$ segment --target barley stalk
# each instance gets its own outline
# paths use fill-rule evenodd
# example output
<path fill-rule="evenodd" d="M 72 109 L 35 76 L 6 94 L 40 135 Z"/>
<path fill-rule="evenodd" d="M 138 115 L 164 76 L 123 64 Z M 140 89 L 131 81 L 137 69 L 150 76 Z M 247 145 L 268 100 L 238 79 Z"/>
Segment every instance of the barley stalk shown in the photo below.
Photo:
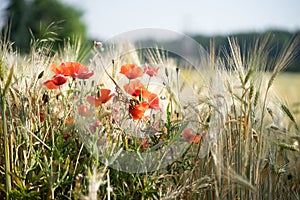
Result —
<path fill-rule="evenodd" d="M 1 132 L 3 133 L 4 141 L 5 163 L 5 168 L 6 186 L 6 199 L 9 199 L 10 192 L 12 187 L 11 178 L 10 154 L 9 137 L 7 126 L 6 111 L 6 100 L 5 96 L 4 96 L 1 88 L 0 87 L 0 91 L 1 99 L 0 97 L 1 108 L 2 114 L 1 112 L 2 117 L 2 121 L 3 127 L 0 128 L 2 129 Z"/>

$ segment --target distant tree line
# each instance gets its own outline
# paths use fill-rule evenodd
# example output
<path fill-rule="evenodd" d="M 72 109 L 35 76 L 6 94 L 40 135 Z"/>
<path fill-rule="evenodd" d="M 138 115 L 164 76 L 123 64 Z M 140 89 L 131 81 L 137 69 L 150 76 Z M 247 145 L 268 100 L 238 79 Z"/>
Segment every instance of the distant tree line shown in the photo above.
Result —
<path fill-rule="evenodd" d="M 261 40 L 268 37 L 268 41 L 267 48 L 268 52 L 266 52 L 269 61 L 275 61 L 279 54 L 286 44 L 290 43 L 293 39 L 298 38 L 298 49 L 300 49 L 300 31 L 292 32 L 281 30 L 269 30 L 264 32 L 253 32 L 239 33 L 228 35 L 217 35 L 213 36 L 201 35 L 190 35 L 193 39 L 207 51 L 209 51 L 210 43 L 213 42 L 216 55 L 222 57 L 226 56 L 224 52 L 230 53 L 230 47 L 229 43 L 228 38 L 235 38 L 240 46 L 242 53 L 247 53 L 247 49 L 252 49 L 257 40 Z M 200 59 L 198 52 L 195 52 L 194 45 L 189 43 L 189 41 L 184 40 L 180 39 L 158 41 L 153 39 L 147 39 L 137 42 L 137 45 L 142 44 L 145 46 L 151 46 L 156 43 L 164 47 L 165 50 L 160 50 L 160 51 L 177 60 L 177 61 L 182 67 L 190 65 L 181 57 L 183 55 L 177 55 L 177 53 L 170 50 L 175 49 L 179 49 L 191 58 Z M 295 55 L 294 59 L 285 70 L 292 72 L 300 72 L 300 51 Z M 272 70 L 272 66 L 267 66 L 270 67 L 266 70 Z M 147 53 L 147 50 L 144 51 Z"/>
<path fill-rule="evenodd" d="M 4 27 L 0 27 L 3 38 L 6 33 L 10 41 L 14 42 L 15 49 L 22 53 L 28 53 L 30 49 L 30 43 L 34 40 L 39 40 L 52 42 L 52 46 L 53 50 L 57 49 L 67 40 L 71 41 L 80 39 L 85 40 L 87 36 L 86 33 L 86 27 L 81 19 L 82 13 L 81 11 L 63 3 L 58 0 L 0 0 L 8 3 L 4 14 L 5 18 L 4 20 L 6 25 Z"/>
<path fill-rule="evenodd" d="M 296 37 L 300 37 L 300 31 L 294 32 L 294 33 L 286 31 L 280 30 L 271 30 L 259 33 L 257 32 L 241 33 L 229 35 L 212 36 L 212 37 L 201 35 L 194 35 L 193 38 L 198 42 L 206 49 L 208 49 L 210 45 L 210 41 L 212 40 L 214 41 L 215 49 L 218 51 L 222 49 L 229 52 L 230 48 L 228 41 L 228 37 L 232 37 L 237 39 L 238 43 L 241 45 L 242 49 L 246 49 L 253 45 L 258 38 L 269 37 L 269 44 L 268 44 L 271 48 L 268 54 L 270 60 L 274 59 L 278 56 L 278 52 L 284 47 L 284 45 Z M 295 60 L 286 68 L 286 71 L 296 72 L 300 72 L 300 52 L 295 56 Z M 222 52 L 216 52 L 220 54 L 222 57 Z"/>

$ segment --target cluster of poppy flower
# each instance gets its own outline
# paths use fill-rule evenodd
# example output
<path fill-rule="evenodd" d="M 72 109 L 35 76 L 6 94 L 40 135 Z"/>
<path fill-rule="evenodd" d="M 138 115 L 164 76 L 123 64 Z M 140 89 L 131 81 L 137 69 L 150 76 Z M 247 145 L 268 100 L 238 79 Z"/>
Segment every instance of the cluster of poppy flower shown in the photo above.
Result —
<path fill-rule="evenodd" d="M 145 111 L 148 109 L 161 110 L 159 106 L 159 99 L 157 95 L 157 94 L 151 92 L 147 90 L 147 89 L 141 82 L 138 78 L 144 75 L 145 74 L 149 75 L 150 77 L 157 76 L 158 74 L 159 66 L 155 67 L 151 67 L 147 65 L 145 66 L 144 70 L 140 67 L 134 64 L 126 64 L 121 67 L 121 69 L 120 73 L 124 75 L 129 79 L 129 83 L 128 83 L 123 86 L 125 91 L 132 96 L 132 97 L 129 108 L 129 112 L 132 118 L 135 120 L 141 119 L 144 115 Z"/>
<path fill-rule="evenodd" d="M 66 83 L 68 79 L 67 77 L 72 77 L 73 80 L 78 79 L 88 79 L 94 75 L 94 71 L 89 69 L 81 63 L 75 62 L 64 62 L 59 65 L 53 64 L 51 66 L 52 71 L 56 74 L 50 79 L 43 83 L 48 89 L 53 90 L 59 88 Z M 92 96 L 92 95 L 86 96 L 86 100 L 91 106 L 98 107 L 111 99 L 113 95 L 109 89 L 105 89 L 103 88 L 98 91 L 97 95 Z M 92 113 L 87 105 L 82 102 L 77 108 L 78 113 L 80 116 L 87 117 L 91 116 Z M 95 132 L 95 129 L 99 126 L 101 122 L 97 121 L 90 125 L 91 132 Z M 66 123 L 72 123 L 75 119 L 72 117 L 68 117 Z"/>
<path fill-rule="evenodd" d="M 89 71 L 88 67 L 85 66 L 80 63 L 76 62 L 64 62 L 59 65 L 54 64 L 50 65 L 52 70 L 55 74 L 51 79 L 44 82 L 43 84 L 49 89 L 57 89 L 62 85 L 66 83 L 68 79 L 67 80 L 68 75 L 74 79 L 78 78 L 79 79 L 87 79 L 94 75 L 94 71 L 93 70 Z"/>
<path fill-rule="evenodd" d="M 130 80 L 129 83 L 124 85 L 124 90 L 129 94 L 133 96 L 134 100 L 132 105 L 130 106 L 129 111 L 133 119 L 141 119 L 143 116 L 146 109 L 150 108 L 156 110 L 161 110 L 159 106 L 159 99 L 156 93 L 152 93 L 145 88 L 138 78 L 146 74 L 152 77 L 158 75 L 159 66 L 153 68 L 147 65 L 144 68 L 144 70 L 140 67 L 133 64 L 126 64 L 121 67 L 120 73 L 123 74 Z M 194 133 L 187 127 L 183 132 L 183 138 L 190 143 L 198 143 L 202 137 Z M 141 150 L 144 151 L 147 147 L 148 142 L 148 138 L 145 138 L 142 143 Z M 137 101 L 137 97 L 142 97 L 142 101 Z"/>
<path fill-rule="evenodd" d="M 129 80 L 129 82 L 123 86 L 124 90 L 131 96 L 129 108 L 129 113 L 133 120 L 139 120 L 143 118 L 144 114 L 147 109 L 151 109 L 161 111 L 159 104 L 159 99 L 158 95 L 149 91 L 142 83 L 138 78 L 142 77 L 145 73 L 146 74 L 151 77 L 158 75 L 159 66 L 155 67 L 151 67 L 147 65 L 145 65 L 144 69 L 134 64 L 124 64 L 121 68 L 120 73 L 126 76 Z M 47 88 L 51 90 L 59 88 L 66 83 L 68 79 L 67 77 L 72 77 L 73 80 L 78 79 L 87 79 L 94 75 L 94 71 L 89 69 L 81 63 L 75 62 L 64 62 L 59 65 L 53 64 L 51 66 L 52 71 L 56 74 L 50 79 L 43 83 Z M 101 88 L 95 95 L 90 95 L 86 97 L 86 100 L 91 106 L 98 107 L 107 102 L 115 95 L 108 89 Z M 196 143 L 200 141 L 201 136 L 196 134 L 192 133 L 190 129 L 186 128 L 183 133 L 183 138 L 188 140 L 189 143 Z M 89 107 L 82 103 L 77 107 L 78 114 L 84 117 L 88 117 L 92 115 L 91 114 Z M 91 132 L 95 132 L 97 127 L 101 125 L 101 122 L 98 121 L 90 125 Z M 144 149 L 147 147 L 148 139 L 143 141 L 142 148 Z"/>
<path fill-rule="evenodd" d="M 145 112 L 148 108 L 158 110 L 160 110 L 159 103 L 159 99 L 157 94 L 152 93 L 146 89 L 142 83 L 136 78 L 143 76 L 144 73 L 149 75 L 150 77 L 157 76 L 159 67 L 153 68 L 149 66 L 145 66 L 144 70 L 140 67 L 136 65 L 132 64 L 126 64 L 121 67 L 120 73 L 123 74 L 130 80 L 129 83 L 124 85 L 124 90 L 129 94 L 134 97 L 130 101 L 129 112 L 133 120 L 137 120 L 142 118 Z M 80 63 L 76 62 L 64 62 L 59 65 L 53 64 L 51 66 L 52 71 L 56 74 L 50 79 L 43 83 L 49 90 L 57 89 L 67 82 L 68 76 L 74 79 L 87 79 L 94 75 L 94 71 L 92 69 L 91 71 L 85 66 Z M 103 104 L 110 100 L 113 95 L 109 89 L 100 89 L 97 95 L 93 96 L 87 96 L 86 101 L 91 105 L 98 107 Z M 89 110 L 87 106 L 83 104 L 78 106 L 78 113 L 82 116 L 89 116 L 90 114 Z M 140 96 L 143 101 L 138 101 L 136 97 Z"/>

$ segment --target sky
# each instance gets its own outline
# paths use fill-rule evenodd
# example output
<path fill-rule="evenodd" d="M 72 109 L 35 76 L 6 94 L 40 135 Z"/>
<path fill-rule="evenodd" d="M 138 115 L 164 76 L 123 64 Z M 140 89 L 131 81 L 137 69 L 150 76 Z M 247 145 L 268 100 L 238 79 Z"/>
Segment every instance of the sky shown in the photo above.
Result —
<path fill-rule="evenodd" d="M 263 31 L 271 28 L 284 29 L 290 31 L 300 30 L 300 0 L 126 0 L 109 0 L 105 1 L 95 0 L 62 0 L 62 1 L 74 6 L 83 11 L 83 21 L 87 24 L 89 36 L 93 38 L 109 38 L 124 32 L 144 28 L 155 28 L 164 29 L 191 34 L 204 34 L 208 35 L 227 34 L 239 32 L 256 31 Z"/>
<path fill-rule="evenodd" d="M 106 39 L 125 32 L 145 28 L 151 28 L 166 29 L 182 33 L 213 35 L 220 34 L 227 35 L 232 33 L 254 31 L 263 31 L 269 29 L 284 29 L 290 31 L 300 30 L 300 0 L 105 0 L 60 0 L 63 2 L 71 5 L 77 8 L 83 12 L 83 16 L 82 20 L 86 23 L 89 36 L 94 39 Z M 2 10 L 6 0 L 0 0 L 0 9 Z"/>

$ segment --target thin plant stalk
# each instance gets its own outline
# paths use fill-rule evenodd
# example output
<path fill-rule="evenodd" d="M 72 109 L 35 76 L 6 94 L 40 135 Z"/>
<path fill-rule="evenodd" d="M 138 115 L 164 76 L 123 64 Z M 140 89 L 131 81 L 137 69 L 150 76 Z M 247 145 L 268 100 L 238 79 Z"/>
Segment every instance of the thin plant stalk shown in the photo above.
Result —
<path fill-rule="evenodd" d="M 6 105 L 5 96 L 2 96 L 1 94 L 1 104 L 2 116 L 3 128 L 4 142 L 5 160 L 5 168 L 6 186 L 6 199 L 9 199 L 9 194 L 11 190 L 11 170 L 10 161 L 9 140 L 8 136 L 9 137 L 7 129 L 6 112 Z"/>
<path fill-rule="evenodd" d="M 3 89 L 1 87 L 0 90 L 1 107 L 2 113 L 3 129 L 4 141 L 5 161 L 5 167 L 6 187 L 6 198 L 9 199 L 9 194 L 11 190 L 11 172 L 10 160 L 11 160 L 10 156 L 10 152 L 9 137 L 7 126 L 6 111 L 6 99 L 5 97 L 8 90 L 10 84 L 12 80 L 14 69 L 14 65 L 10 70 L 8 77 Z"/>

